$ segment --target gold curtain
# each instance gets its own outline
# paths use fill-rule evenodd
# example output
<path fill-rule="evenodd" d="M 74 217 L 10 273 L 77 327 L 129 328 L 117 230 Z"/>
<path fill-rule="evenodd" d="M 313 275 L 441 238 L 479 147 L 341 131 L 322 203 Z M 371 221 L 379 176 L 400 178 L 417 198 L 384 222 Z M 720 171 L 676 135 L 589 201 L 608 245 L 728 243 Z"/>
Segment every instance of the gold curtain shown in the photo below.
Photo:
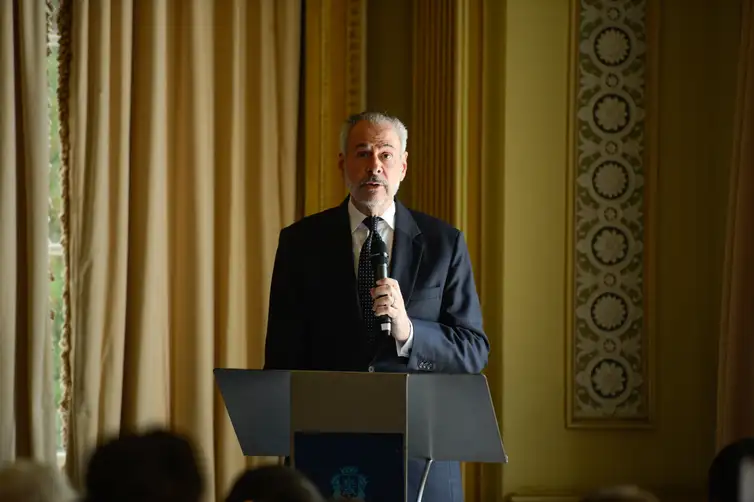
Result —
<path fill-rule="evenodd" d="M 0 6 L 0 462 L 26 457 L 49 462 L 55 462 L 55 412 L 52 371 L 53 357 L 49 317 L 49 295 L 47 222 L 49 167 L 49 133 L 46 79 L 46 5 L 38 0 L 3 0 Z"/>
<path fill-rule="evenodd" d="M 743 0 L 741 39 L 739 54 L 738 85 L 736 133 L 730 185 L 722 316 L 722 327 L 719 356 L 718 415 L 717 443 L 720 447 L 744 437 L 754 436 L 754 368 L 751 360 L 754 349 L 754 75 L 754 0 Z"/>
<path fill-rule="evenodd" d="M 270 278 L 279 229 L 293 221 L 296 208 L 296 139 L 298 121 L 301 0 L 64 0 L 61 9 L 61 104 L 64 177 L 64 230 L 67 246 L 67 296 L 70 312 L 63 336 L 69 347 L 64 353 L 65 408 L 67 413 L 67 470 L 75 484 L 80 484 L 89 452 L 105 436 L 156 425 L 189 434 L 202 453 L 208 486 L 207 501 L 224 495 L 244 461 L 211 374 L 214 367 L 261 368 Z"/>

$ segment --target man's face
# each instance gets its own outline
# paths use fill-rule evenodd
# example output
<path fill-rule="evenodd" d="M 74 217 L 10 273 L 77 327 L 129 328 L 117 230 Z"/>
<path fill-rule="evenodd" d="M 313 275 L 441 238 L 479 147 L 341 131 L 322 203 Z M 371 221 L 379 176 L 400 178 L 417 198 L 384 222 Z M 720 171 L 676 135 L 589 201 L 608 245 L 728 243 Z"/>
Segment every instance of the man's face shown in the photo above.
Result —
<path fill-rule="evenodd" d="M 398 136 L 391 124 L 387 123 L 374 124 L 367 121 L 361 121 L 354 126 L 349 134 L 345 156 L 341 154 L 339 160 L 339 168 L 343 174 L 345 182 L 356 207 L 367 214 L 380 215 L 389 206 L 397 192 L 401 181 L 405 178 L 407 167 L 407 152 L 402 152 Z"/>

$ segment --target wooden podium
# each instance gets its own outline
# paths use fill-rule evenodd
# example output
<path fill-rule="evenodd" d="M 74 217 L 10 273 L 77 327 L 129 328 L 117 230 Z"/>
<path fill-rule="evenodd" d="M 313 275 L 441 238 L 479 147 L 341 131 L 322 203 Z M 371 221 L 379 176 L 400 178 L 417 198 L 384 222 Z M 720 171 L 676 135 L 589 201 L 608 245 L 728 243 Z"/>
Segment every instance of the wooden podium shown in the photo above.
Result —
<path fill-rule="evenodd" d="M 290 371 L 214 369 L 215 377 L 242 451 L 247 456 L 275 456 L 290 457 L 291 465 L 309 477 L 326 497 L 336 496 L 358 498 L 368 502 L 420 502 L 432 461 L 453 461 L 503 463 L 507 461 L 486 379 L 483 375 L 472 375 Z M 408 458 L 426 459 L 426 466 L 418 497 L 406 493 L 406 462 Z"/>

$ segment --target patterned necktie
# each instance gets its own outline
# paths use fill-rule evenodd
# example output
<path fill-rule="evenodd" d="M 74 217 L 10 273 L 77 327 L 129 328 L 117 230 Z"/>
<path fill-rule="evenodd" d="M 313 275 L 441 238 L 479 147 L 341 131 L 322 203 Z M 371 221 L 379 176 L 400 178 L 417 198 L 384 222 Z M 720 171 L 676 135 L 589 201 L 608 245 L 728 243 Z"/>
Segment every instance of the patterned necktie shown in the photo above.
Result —
<path fill-rule="evenodd" d="M 368 217 L 363 220 L 363 224 L 369 229 L 369 233 L 361 249 L 358 265 L 358 285 L 359 299 L 366 328 L 369 344 L 372 345 L 375 340 L 377 322 L 373 309 L 373 301 L 371 297 L 370 290 L 374 285 L 375 280 L 374 273 L 370 260 L 371 247 L 374 240 L 381 240 L 379 233 L 375 232 L 377 221 L 382 219 L 378 217 Z"/>

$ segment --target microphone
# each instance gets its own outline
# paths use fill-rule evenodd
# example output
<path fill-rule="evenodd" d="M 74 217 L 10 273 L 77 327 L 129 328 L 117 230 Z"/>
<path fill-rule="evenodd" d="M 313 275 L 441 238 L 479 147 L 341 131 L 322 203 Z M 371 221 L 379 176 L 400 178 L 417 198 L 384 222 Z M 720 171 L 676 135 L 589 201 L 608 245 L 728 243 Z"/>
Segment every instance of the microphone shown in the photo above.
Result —
<path fill-rule="evenodd" d="M 388 274 L 387 270 L 388 266 L 388 253 L 386 244 L 382 239 L 376 238 L 371 245 L 370 261 L 374 272 L 375 281 L 387 278 Z M 391 321 L 388 315 L 384 315 L 377 318 L 382 333 L 387 336 L 391 336 Z"/>

